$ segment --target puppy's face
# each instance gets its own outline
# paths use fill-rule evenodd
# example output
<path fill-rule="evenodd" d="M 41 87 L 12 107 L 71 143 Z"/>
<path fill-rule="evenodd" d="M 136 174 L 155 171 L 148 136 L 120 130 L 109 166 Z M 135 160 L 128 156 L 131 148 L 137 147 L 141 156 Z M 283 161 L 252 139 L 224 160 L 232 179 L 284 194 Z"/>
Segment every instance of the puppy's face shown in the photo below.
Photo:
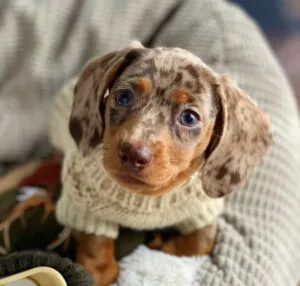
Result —
<path fill-rule="evenodd" d="M 206 149 L 211 139 L 218 108 L 214 88 L 216 84 L 216 78 L 209 70 L 197 62 L 176 50 L 158 48 L 142 55 L 127 67 L 123 72 L 113 83 L 105 103 L 105 128 L 103 140 L 104 146 L 103 164 L 106 169 L 117 182 L 130 191 L 151 195 L 157 195 L 167 191 L 186 180 L 204 162 Z"/>
<path fill-rule="evenodd" d="M 226 75 L 216 75 L 197 57 L 187 51 L 176 48 L 164 48 L 146 49 L 139 43 L 119 51 L 112 52 L 92 60 L 84 67 L 75 88 L 74 100 L 69 125 L 70 132 L 83 156 L 93 151 L 99 144 L 103 143 L 103 163 L 105 168 L 118 183 L 129 191 L 152 195 L 158 195 L 168 191 L 183 182 L 197 170 L 201 169 L 199 175 L 202 181 L 203 189 L 209 197 L 221 197 L 231 192 L 240 184 L 259 162 L 271 143 L 270 124 L 262 110 Z M 108 89 L 108 97 L 104 96 Z"/>

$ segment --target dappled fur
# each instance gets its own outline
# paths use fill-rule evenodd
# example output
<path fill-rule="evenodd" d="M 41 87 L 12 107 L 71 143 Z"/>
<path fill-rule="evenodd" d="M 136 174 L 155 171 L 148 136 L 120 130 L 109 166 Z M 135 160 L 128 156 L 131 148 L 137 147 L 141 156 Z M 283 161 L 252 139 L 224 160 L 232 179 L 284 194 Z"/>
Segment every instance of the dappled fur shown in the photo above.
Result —
<path fill-rule="evenodd" d="M 269 122 L 262 110 L 231 80 L 229 75 L 217 75 L 197 57 L 187 51 L 177 48 L 162 48 L 146 49 L 139 42 L 134 42 L 126 48 L 91 60 L 84 68 L 77 82 L 73 106 L 69 124 L 70 132 L 83 156 L 95 149 L 99 144 L 103 144 L 103 165 L 110 175 L 123 187 L 130 192 L 135 192 L 147 195 L 160 195 L 171 190 L 183 182 L 196 172 L 201 176 L 204 191 L 210 197 L 221 197 L 233 191 L 249 174 L 261 159 L 271 142 L 271 136 Z M 160 248 L 170 253 L 188 255 L 211 252 L 216 228 L 212 226 L 192 234 L 188 237 L 173 239 Z M 153 159 L 150 165 L 137 172 L 128 171 L 123 166 L 118 156 L 118 148 L 123 141 L 146 146 L 152 151 Z M 194 128 L 186 128 L 178 124 L 178 115 L 187 108 L 195 110 L 199 113 L 199 124 Z M 134 96 L 134 103 L 129 107 L 118 106 L 115 95 L 123 88 L 130 89 Z M 107 263 L 116 267 L 112 257 L 113 248 L 110 244 L 98 243 L 99 260 L 103 259 L 102 252 L 111 260 Z M 117 273 L 93 267 L 87 267 L 99 281 L 108 273 Z M 186 248 L 185 245 L 187 241 L 194 243 L 208 231 L 208 241 Z M 78 250 L 82 261 L 82 242 L 86 239 L 81 237 Z M 109 256 L 102 248 L 109 244 Z M 86 240 L 93 243 L 96 238 Z M 81 262 L 84 266 L 88 262 Z M 103 242 L 103 238 L 97 238 Z"/>
<path fill-rule="evenodd" d="M 165 48 L 147 49 L 135 43 L 135 47 L 130 46 L 121 51 L 115 52 L 93 59 L 85 66 L 76 86 L 74 102 L 70 122 L 70 132 L 84 155 L 103 141 L 104 147 L 104 166 L 118 182 L 130 191 L 157 195 L 172 189 L 201 167 L 203 171 L 201 174 L 205 192 L 212 197 L 218 197 L 228 194 L 237 187 L 260 160 L 271 141 L 268 119 L 257 105 L 226 75 L 217 76 L 198 58 L 187 51 L 176 48 Z M 124 172 L 117 156 L 117 149 L 121 140 L 147 144 L 154 153 L 154 162 L 137 176 L 146 184 L 141 186 L 131 185 L 123 181 L 115 174 Z M 200 130 L 187 131 L 174 123 L 174 113 L 191 100 L 201 115 Z M 118 107 L 115 102 L 114 95 L 117 89 L 134 86 L 137 94 L 133 109 Z M 104 100 L 104 94 L 108 88 L 109 96 Z"/>

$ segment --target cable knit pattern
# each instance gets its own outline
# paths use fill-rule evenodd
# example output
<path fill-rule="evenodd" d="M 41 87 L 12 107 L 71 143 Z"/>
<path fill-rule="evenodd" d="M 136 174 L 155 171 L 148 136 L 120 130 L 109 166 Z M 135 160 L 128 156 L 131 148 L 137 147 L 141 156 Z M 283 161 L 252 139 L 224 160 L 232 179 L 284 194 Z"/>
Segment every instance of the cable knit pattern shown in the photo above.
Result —
<path fill-rule="evenodd" d="M 1 19 L 0 32 L 1 43 L 0 54 L 0 138 L 0 159 L 19 159 L 37 146 L 45 146 L 37 143 L 47 136 L 47 127 L 46 122 L 52 96 L 65 81 L 78 73 L 84 62 L 92 56 L 123 47 L 132 39 L 137 39 L 148 45 L 175 46 L 187 49 L 199 56 L 211 67 L 218 72 L 229 72 L 234 79 L 270 116 L 274 133 L 274 144 L 261 164 L 243 186 L 226 199 L 225 208 L 218 225 L 219 229 L 216 245 L 211 261 L 204 262 L 199 268 L 194 285 L 229 286 L 247 285 L 264 286 L 296 286 L 300 276 L 300 179 L 300 127 L 298 113 L 291 89 L 282 71 L 256 25 L 237 7 L 226 1 L 220 0 L 189 0 L 181 1 L 169 0 L 111 1 L 97 0 L 77 1 L 73 0 L 59 1 L 0 1 L 0 15 Z M 142 285 L 134 281 L 128 281 L 121 285 Z"/>
<path fill-rule="evenodd" d="M 179 229 L 184 233 L 188 233 L 212 223 L 221 212 L 223 208 L 223 199 L 210 199 L 203 191 L 201 182 L 195 174 L 183 184 L 170 192 L 160 196 L 147 196 L 130 192 L 120 187 L 109 175 L 103 167 L 101 158 L 102 150 L 100 145 L 88 157 L 82 157 L 80 153 L 76 150 L 69 153 L 64 162 L 64 167 L 62 180 L 64 186 L 63 193 L 57 205 L 57 217 L 60 222 L 81 231 L 114 238 L 117 238 L 117 224 L 135 229 L 149 229 L 160 228 L 173 225 L 180 223 Z M 192 225 L 189 220 L 194 220 Z"/>

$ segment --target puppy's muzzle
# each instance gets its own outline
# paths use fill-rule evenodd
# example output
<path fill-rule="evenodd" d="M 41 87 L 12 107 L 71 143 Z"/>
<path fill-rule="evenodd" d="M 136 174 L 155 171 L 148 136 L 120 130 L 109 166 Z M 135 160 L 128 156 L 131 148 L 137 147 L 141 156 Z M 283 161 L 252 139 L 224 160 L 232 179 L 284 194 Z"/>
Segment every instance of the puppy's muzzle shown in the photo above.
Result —
<path fill-rule="evenodd" d="M 127 143 L 129 142 L 124 142 L 119 145 L 118 155 L 121 162 L 123 166 L 127 169 L 131 171 L 139 171 L 151 165 L 153 157 L 153 155 L 152 151 L 147 147 L 142 145 Z"/>

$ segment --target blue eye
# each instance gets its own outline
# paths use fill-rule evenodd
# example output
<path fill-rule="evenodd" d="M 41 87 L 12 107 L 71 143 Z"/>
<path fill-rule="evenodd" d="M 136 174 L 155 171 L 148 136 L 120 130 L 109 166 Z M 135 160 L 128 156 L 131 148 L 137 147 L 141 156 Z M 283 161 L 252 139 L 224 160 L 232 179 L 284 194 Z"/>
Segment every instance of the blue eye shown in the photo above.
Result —
<path fill-rule="evenodd" d="M 195 112 L 191 110 L 186 110 L 182 112 L 179 119 L 180 124 L 185 126 L 188 127 L 192 127 L 196 125 L 200 119 L 199 115 Z"/>
<path fill-rule="evenodd" d="M 116 100 L 119 105 L 123 106 L 127 106 L 131 105 L 132 101 L 132 94 L 130 90 L 126 89 L 122 90 L 120 90 L 117 94 Z"/>

